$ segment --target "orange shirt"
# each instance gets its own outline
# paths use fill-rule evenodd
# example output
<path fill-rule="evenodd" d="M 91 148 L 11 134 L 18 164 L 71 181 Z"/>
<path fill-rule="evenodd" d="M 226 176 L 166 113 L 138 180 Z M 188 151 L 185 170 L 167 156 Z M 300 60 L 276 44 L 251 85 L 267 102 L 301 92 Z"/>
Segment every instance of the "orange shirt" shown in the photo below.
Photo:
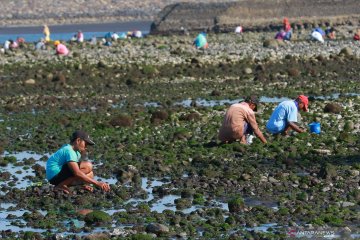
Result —
<path fill-rule="evenodd" d="M 249 124 L 252 128 L 255 134 L 256 135 L 261 134 L 257 124 L 254 111 L 249 107 L 248 103 L 242 102 L 243 103 L 232 104 L 227 111 L 225 116 L 221 127 L 219 133 L 219 139 L 223 142 L 229 141 L 233 141 L 237 139 L 241 139 L 244 134 L 244 127 L 245 123 Z"/>

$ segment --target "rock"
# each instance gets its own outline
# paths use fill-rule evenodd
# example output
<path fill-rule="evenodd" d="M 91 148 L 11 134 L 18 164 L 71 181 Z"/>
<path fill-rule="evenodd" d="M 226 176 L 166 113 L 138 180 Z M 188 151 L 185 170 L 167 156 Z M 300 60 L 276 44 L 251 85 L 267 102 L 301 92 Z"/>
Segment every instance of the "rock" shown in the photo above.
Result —
<path fill-rule="evenodd" d="M 169 228 L 166 226 L 162 224 L 156 223 L 151 223 L 146 226 L 146 232 L 154 233 L 158 235 L 163 235 L 169 233 Z"/>
<path fill-rule="evenodd" d="M 279 41 L 275 39 L 268 39 L 263 42 L 263 47 L 274 49 L 277 49 L 279 46 Z"/>
<path fill-rule="evenodd" d="M 279 183 L 279 180 L 278 180 L 273 177 L 269 177 L 268 180 L 270 183 Z"/>
<path fill-rule="evenodd" d="M 337 206 L 342 207 L 351 207 L 357 205 L 355 203 L 343 201 L 339 201 L 341 202 L 336 202 Z"/>
<path fill-rule="evenodd" d="M 360 175 L 360 171 L 358 170 L 349 170 L 350 175 L 356 177 Z"/>
<path fill-rule="evenodd" d="M 29 80 L 25 80 L 24 83 L 28 85 L 33 85 L 37 82 L 33 79 L 27 79 Z"/>
<path fill-rule="evenodd" d="M 250 179 L 251 179 L 251 175 L 246 173 L 245 173 L 241 175 L 241 179 L 246 181 Z"/>
<path fill-rule="evenodd" d="M 93 224 L 98 224 L 96 225 L 103 224 L 111 222 L 112 218 L 111 217 L 108 213 L 98 210 L 96 210 L 87 214 L 84 219 L 86 223 Z"/>
<path fill-rule="evenodd" d="M 322 166 L 319 172 L 318 177 L 329 180 L 337 176 L 336 167 L 334 165 L 327 163 L 326 164 Z"/>
<path fill-rule="evenodd" d="M 247 67 L 248 68 L 245 68 L 243 72 L 246 74 L 252 74 L 253 73 L 252 69 Z"/>
<path fill-rule="evenodd" d="M 326 192 L 331 190 L 331 188 L 329 187 L 324 187 L 322 190 L 322 192 Z"/>
<path fill-rule="evenodd" d="M 181 197 L 184 198 L 192 198 L 195 193 L 196 192 L 192 189 L 184 189 L 181 193 Z"/>
<path fill-rule="evenodd" d="M 130 116 L 121 114 L 121 115 L 113 117 L 110 121 L 110 125 L 112 125 L 114 127 L 128 127 L 132 126 L 132 118 Z"/>
<path fill-rule="evenodd" d="M 336 113 L 336 114 L 340 113 L 343 109 L 343 107 L 336 103 L 328 103 L 324 108 L 324 112 L 327 113 Z"/>
<path fill-rule="evenodd" d="M 352 131 L 354 129 L 355 125 L 353 121 L 346 121 L 344 127 L 344 131 Z"/>
<path fill-rule="evenodd" d="M 229 212 L 234 213 L 240 212 L 245 209 L 245 203 L 243 198 L 239 196 L 233 198 L 228 202 Z"/>
<path fill-rule="evenodd" d="M 110 239 L 110 235 L 107 233 L 93 233 L 95 234 L 91 234 L 84 237 L 83 239 L 88 240 L 106 240 Z"/>
<path fill-rule="evenodd" d="M 346 47 L 342 49 L 341 50 L 339 54 L 342 55 L 349 56 L 353 55 L 353 51 L 350 47 Z"/>

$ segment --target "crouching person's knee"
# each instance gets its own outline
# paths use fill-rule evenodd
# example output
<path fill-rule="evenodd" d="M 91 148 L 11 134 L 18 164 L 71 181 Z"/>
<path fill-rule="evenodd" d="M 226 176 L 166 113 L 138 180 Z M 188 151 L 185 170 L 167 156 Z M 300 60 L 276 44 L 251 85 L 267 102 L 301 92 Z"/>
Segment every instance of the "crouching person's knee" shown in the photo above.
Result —
<path fill-rule="evenodd" d="M 93 166 L 91 162 L 89 161 L 81 161 L 80 166 L 80 170 L 86 174 L 88 174 L 92 172 L 93 170 Z"/>

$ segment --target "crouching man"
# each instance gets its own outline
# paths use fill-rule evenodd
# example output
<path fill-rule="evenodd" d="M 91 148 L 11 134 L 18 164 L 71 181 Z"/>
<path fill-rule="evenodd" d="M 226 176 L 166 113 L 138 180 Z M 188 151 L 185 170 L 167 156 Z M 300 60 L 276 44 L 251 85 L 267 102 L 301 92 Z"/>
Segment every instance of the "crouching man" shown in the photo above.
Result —
<path fill-rule="evenodd" d="M 46 177 L 51 184 L 55 185 L 55 189 L 59 189 L 63 191 L 68 194 L 70 191 L 69 186 L 75 185 L 84 184 L 84 188 L 89 191 L 93 191 L 93 188 L 87 184 L 92 184 L 100 188 L 104 191 L 109 191 L 110 187 L 107 183 L 101 182 L 94 180 L 93 165 L 88 161 L 80 161 L 81 154 L 85 154 L 87 145 L 95 145 L 86 132 L 79 130 L 73 133 L 70 139 L 70 144 L 65 144 L 47 160 L 46 169 Z"/>
<path fill-rule="evenodd" d="M 254 111 L 257 111 L 257 107 L 259 103 L 258 98 L 254 96 L 246 98 L 244 102 L 238 103 L 231 105 L 227 111 L 225 116 L 221 127 L 219 133 L 219 140 L 224 143 L 230 143 L 238 140 L 245 145 L 247 142 L 246 135 L 254 133 L 263 143 L 267 142 L 265 138 L 260 130 L 256 121 L 255 115 Z"/>

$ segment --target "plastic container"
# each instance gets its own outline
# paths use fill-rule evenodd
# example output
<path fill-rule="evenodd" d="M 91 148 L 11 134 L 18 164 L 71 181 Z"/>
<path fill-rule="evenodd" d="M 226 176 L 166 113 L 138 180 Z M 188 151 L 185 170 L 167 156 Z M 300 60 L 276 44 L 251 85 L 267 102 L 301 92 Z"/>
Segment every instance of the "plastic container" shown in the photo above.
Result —
<path fill-rule="evenodd" d="M 319 122 L 314 122 L 309 124 L 310 130 L 311 133 L 320 134 L 321 132 L 321 126 Z"/>

